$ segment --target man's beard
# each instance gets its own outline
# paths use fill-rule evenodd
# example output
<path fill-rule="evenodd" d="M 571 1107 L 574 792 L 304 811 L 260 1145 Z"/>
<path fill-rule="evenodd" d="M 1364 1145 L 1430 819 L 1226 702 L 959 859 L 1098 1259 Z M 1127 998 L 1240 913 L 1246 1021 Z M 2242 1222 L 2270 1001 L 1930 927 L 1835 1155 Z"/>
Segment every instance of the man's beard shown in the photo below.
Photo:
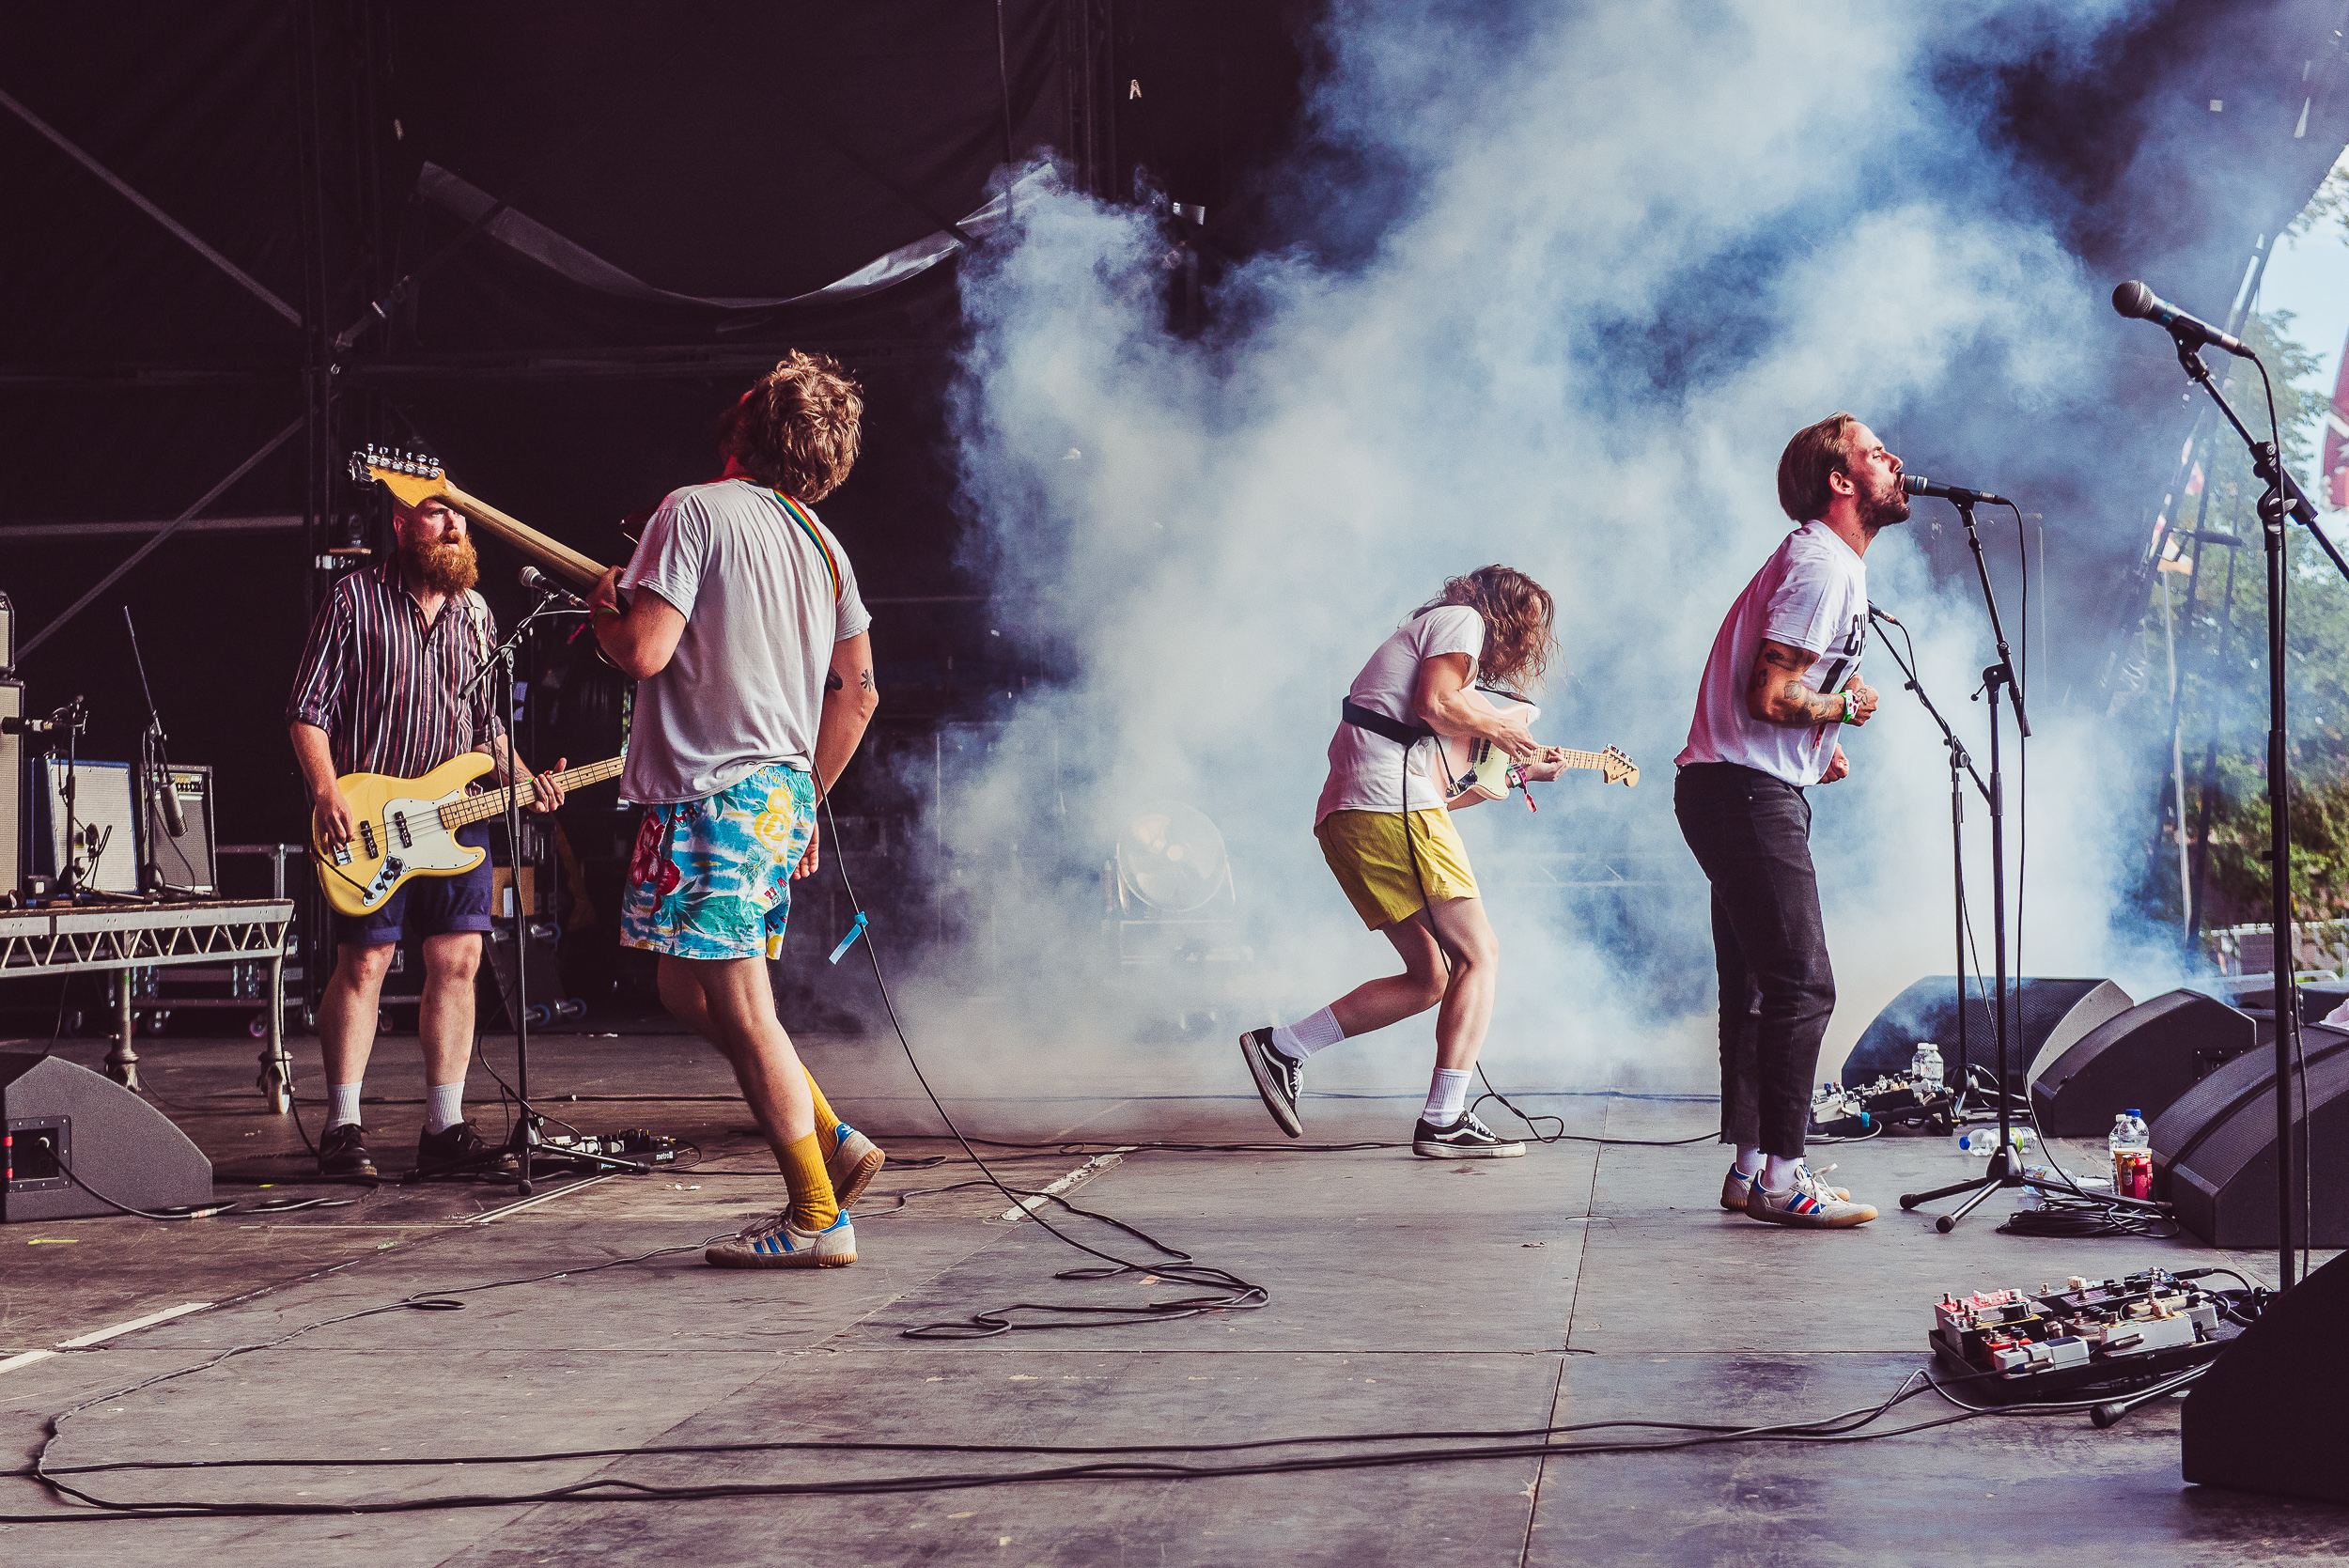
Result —
<path fill-rule="evenodd" d="M 406 548 L 402 560 L 412 583 L 428 592 L 452 597 L 472 589 L 478 580 L 478 556 L 470 538 Z"/>
<path fill-rule="evenodd" d="M 1873 530 L 1908 520 L 1911 509 L 1907 492 L 1896 478 L 1885 491 L 1864 498 L 1860 509 L 1859 521 L 1862 527 Z"/>

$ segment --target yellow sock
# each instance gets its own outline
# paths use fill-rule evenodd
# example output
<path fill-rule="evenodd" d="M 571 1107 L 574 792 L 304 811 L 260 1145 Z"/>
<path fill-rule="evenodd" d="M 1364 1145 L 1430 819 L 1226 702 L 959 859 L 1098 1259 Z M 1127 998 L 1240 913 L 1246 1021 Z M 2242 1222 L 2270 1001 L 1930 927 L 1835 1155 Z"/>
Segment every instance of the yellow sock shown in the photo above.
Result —
<path fill-rule="evenodd" d="M 823 1135 L 828 1146 L 836 1144 L 838 1130 L 842 1122 L 831 1107 L 823 1093 L 810 1073 L 803 1069 L 813 1099 L 817 1130 Z"/>
<path fill-rule="evenodd" d="M 828 1174 L 819 1135 L 813 1132 L 789 1143 L 782 1153 L 780 1163 L 790 1197 L 788 1216 L 791 1224 L 802 1231 L 820 1231 L 834 1222 L 840 1212 Z"/>

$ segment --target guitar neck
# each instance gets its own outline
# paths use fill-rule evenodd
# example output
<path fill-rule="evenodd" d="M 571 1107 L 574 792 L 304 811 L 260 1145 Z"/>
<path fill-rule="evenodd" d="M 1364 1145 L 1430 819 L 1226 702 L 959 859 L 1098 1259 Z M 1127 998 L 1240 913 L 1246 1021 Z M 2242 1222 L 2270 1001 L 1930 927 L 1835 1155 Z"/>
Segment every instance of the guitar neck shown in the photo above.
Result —
<path fill-rule="evenodd" d="M 528 806 L 537 800 L 537 777 L 517 786 L 494 790 L 446 804 L 438 813 L 443 825 L 453 831 L 469 823 L 503 815 L 508 810 L 509 799 L 519 793 L 519 804 Z M 547 776 L 565 791 L 593 784 L 620 774 L 625 758 L 615 757 Z"/>
<path fill-rule="evenodd" d="M 443 480 L 443 487 L 451 504 L 480 526 L 539 564 L 544 570 L 582 595 L 592 590 L 606 569 L 591 558 L 553 539 Z"/>
<path fill-rule="evenodd" d="M 1581 769 L 1601 770 L 1605 766 L 1605 758 L 1602 753 L 1566 749 L 1563 751 L 1563 762 L 1565 767 Z"/>

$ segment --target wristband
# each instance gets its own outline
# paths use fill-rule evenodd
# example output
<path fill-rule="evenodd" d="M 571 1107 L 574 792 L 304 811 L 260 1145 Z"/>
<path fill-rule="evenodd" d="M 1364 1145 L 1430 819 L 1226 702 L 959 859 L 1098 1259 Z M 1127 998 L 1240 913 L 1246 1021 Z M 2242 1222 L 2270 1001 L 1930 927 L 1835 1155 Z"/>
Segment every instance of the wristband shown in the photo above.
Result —
<path fill-rule="evenodd" d="M 1839 722 L 1848 724 L 1857 723 L 1858 704 L 1855 692 L 1847 688 L 1841 694 L 1843 700 L 1843 712 Z"/>

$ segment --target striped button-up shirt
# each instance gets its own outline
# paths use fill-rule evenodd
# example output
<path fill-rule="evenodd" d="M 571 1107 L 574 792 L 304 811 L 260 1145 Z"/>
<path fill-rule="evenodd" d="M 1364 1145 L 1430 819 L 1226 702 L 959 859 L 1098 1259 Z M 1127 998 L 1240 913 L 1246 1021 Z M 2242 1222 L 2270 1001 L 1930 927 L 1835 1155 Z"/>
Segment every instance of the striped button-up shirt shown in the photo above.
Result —
<path fill-rule="evenodd" d="M 459 697 L 495 644 L 495 626 L 484 605 L 476 622 L 471 596 L 450 596 L 430 624 L 402 582 L 397 557 L 350 573 L 337 582 L 311 629 L 286 714 L 289 722 L 306 722 L 326 732 L 336 775 L 362 772 L 417 778 L 464 752 L 488 747 L 498 733 L 495 675 L 480 683 L 467 701 Z"/>

